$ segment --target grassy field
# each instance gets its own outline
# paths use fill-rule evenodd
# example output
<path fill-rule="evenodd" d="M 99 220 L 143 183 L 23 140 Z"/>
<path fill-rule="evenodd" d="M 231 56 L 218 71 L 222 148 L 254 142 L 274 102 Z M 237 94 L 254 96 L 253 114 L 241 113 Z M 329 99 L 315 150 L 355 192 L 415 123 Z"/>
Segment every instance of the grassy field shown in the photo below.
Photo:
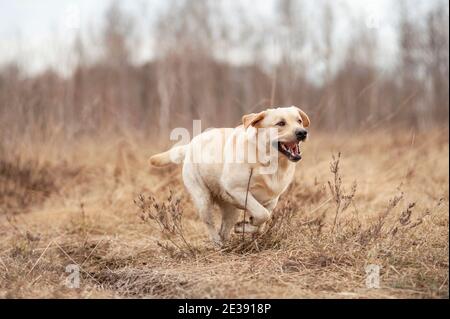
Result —
<path fill-rule="evenodd" d="M 208 240 L 206 230 L 196 214 L 182 184 L 179 167 L 157 169 L 148 167 L 148 157 L 159 150 L 148 140 L 141 140 L 131 135 L 120 139 L 98 138 L 64 145 L 56 142 L 42 144 L 24 143 L 13 152 L 4 152 L 0 160 L 0 298 L 54 297 L 71 298 L 125 297 L 164 298 L 247 298 L 448 298 L 449 244 L 449 151 L 448 128 L 425 133 L 395 132 L 326 135 L 315 132 L 303 148 L 304 159 L 298 165 L 294 184 L 282 197 L 268 231 L 257 238 L 234 236 L 230 244 L 221 250 L 215 249 Z M 68 264 L 78 264 L 81 268 L 80 288 L 68 288 L 65 284 Z M 380 265 L 380 289 L 366 288 L 366 265 Z"/>

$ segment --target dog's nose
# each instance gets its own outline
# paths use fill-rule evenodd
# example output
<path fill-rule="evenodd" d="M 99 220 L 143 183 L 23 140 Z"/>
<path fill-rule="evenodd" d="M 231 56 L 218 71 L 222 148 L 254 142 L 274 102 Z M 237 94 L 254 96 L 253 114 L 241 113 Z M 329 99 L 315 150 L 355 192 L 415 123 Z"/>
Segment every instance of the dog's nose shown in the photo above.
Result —
<path fill-rule="evenodd" d="M 295 132 L 295 134 L 297 138 L 297 140 L 301 141 L 302 140 L 306 139 L 308 133 L 307 130 L 303 129 L 297 129 Z"/>

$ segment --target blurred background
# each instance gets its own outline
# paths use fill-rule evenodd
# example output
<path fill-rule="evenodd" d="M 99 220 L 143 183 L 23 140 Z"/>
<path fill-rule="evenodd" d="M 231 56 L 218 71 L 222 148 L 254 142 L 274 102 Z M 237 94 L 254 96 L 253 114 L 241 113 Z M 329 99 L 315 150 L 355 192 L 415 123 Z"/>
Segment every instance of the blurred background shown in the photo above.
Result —
<path fill-rule="evenodd" d="M 192 128 L 192 119 L 201 119 L 203 129 L 213 126 L 230 127 L 238 125 L 243 114 L 258 111 L 273 105 L 298 105 L 310 115 L 314 130 L 329 132 L 343 131 L 356 132 L 387 127 L 419 130 L 448 126 L 449 104 L 449 11 L 448 1 L 394 0 L 359 1 L 355 0 L 326 1 L 292 0 L 239 1 L 227 0 L 112 1 L 0 0 L 0 147 L 6 149 L 22 140 L 45 142 L 50 138 L 68 142 L 83 136 L 92 138 L 103 134 L 120 135 L 126 132 L 144 136 L 159 136 L 167 142 L 169 132 L 176 127 Z"/>

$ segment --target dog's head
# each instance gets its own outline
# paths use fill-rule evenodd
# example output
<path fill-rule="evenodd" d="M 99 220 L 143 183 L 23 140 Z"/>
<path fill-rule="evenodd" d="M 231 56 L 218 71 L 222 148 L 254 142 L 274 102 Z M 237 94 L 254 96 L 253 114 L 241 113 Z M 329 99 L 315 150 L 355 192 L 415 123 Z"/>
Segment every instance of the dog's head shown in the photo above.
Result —
<path fill-rule="evenodd" d="M 294 106 L 289 107 L 284 107 L 268 109 L 259 113 L 254 113 L 243 116 L 242 120 L 245 130 L 252 126 L 259 130 L 260 129 L 276 129 L 276 134 L 270 134 L 270 144 L 274 147 L 291 161 L 296 162 L 300 160 L 301 156 L 299 144 L 307 139 L 308 133 L 306 129 L 310 124 L 310 120 L 306 113 L 299 108 Z M 269 130 L 262 130 L 267 132 Z"/>

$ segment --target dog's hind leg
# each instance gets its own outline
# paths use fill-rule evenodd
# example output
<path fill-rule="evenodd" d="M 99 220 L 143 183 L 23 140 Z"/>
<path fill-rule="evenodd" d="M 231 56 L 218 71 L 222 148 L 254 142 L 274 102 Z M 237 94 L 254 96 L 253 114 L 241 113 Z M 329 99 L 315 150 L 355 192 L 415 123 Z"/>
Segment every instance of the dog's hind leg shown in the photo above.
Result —
<path fill-rule="evenodd" d="M 222 222 L 219 234 L 223 243 L 224 243 L 229 240 L 231 231 L 239 217 L 239 210 L 237 209 L 232 205 L 228 203 L 220 201 L 219 205 L 221 210 L 222 216 Z"/>
<path fill-rule="evenodd" d="M 193 167 L 186 167 L 191 164 L 185 164 L 183 171 L 183 180 L 186 187 L 191 196 L 193 202 L 197 210 L 200 217 L 205 224 L 208 230 L 211 239 L 215 245 L 221 245 L 221 240 L 219 235 L 214 224 L 213 215 L 213 203 L 210 191 L 198 177 L 194 173 Z"/>

